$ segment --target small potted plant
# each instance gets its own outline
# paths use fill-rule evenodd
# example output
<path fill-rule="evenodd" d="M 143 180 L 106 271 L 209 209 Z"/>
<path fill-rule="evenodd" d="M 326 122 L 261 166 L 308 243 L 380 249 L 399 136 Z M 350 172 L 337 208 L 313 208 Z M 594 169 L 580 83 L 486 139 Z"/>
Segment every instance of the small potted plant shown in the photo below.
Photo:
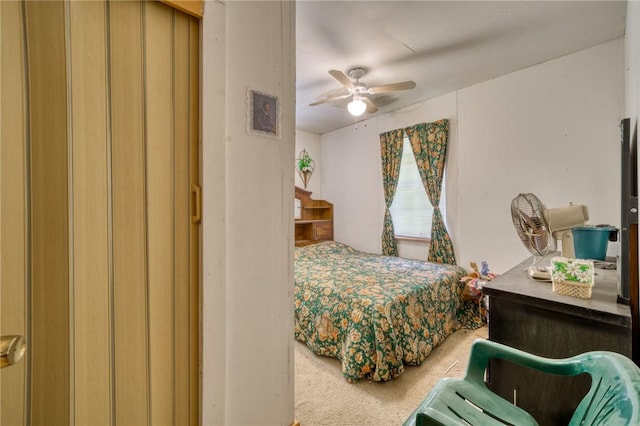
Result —
<path fill-rule="evenodd" d="M 304 148 L 300 153 L 297 161 L 297 165 L 296 170 L 303 182 L 305 190 L 312 174 L 315 169 L 315 163 L 307 151 Z"/>

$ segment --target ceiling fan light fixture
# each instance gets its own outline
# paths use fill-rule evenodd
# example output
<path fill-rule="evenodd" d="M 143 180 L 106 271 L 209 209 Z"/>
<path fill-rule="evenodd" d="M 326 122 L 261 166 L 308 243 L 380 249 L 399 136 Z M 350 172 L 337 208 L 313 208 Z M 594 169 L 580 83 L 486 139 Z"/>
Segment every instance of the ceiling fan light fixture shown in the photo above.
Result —
<path fill-rule="evenodd" d="M 412 81 L 406 81 L 372 87 L 369 87 L 358 80 L 367 73 L 367 69 L 358 67 L 348 71 L 349 77 L 341 71 L 333 69 L 329 70 L 329 74 L 335 79 L 342 84 L 342 88 L 330 92 L 308 105 L 313 106 L 341 100 L 345 100 L 352 97 L 352 101 L 347 104 L 347 109 L 352 116 L 358 117 L 367 112 L 371 115 L 379 111 L 376 105 L 378 98 L 370 99 L 368 95 L 376 95 L 383 93 L 412 89 L 416 87 L 416 83 Z"/>
<path fill-rule="evenodd" d="M 362 101 L 360 97 L 354 97 L 354 98 L 347 106 L 348 112 L 354 116 L 359 116 L 363 114 L 366 110 L 366 104 Z"/>

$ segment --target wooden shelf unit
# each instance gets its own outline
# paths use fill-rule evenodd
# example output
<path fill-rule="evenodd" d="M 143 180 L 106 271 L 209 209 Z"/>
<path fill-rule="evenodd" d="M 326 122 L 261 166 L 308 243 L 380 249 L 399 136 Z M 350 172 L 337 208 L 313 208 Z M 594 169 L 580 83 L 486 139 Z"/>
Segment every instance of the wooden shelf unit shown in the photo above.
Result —
<path fill-rule="evenodd" d="M 310 197 L 312 193 L 296 186 L 295 189 L 295 198 L 300 200 L 300 218 L 295 220 L 295 246 L 302 246 L 319 242 L 333 239 L 333 204 L 323 200 L 315 200 Z"/>

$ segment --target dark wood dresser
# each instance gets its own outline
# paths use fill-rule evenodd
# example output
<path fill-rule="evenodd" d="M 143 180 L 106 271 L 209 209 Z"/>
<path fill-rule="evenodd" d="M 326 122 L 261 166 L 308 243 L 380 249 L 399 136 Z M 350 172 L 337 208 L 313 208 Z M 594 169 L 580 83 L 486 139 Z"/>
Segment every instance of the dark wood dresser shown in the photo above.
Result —
<path fill-rule="evenodd" d="M 631 358 L 631 315 L 629 306 L 616 303 L 618 277 L 617 270 L 596 269 L 596 277 L 591 299 L 584 299 L 553 293 L 551 283 L 534 281 L 529 278 L 525 270 L 532 262 L 528 259 L 485 285 L 484 292 L 488 296 L 489 314 L 488 321 L 489 339 L 541 356 L 553 358 L 564 358 L 588 351 L 599 350 L 615 351 Z M 545 374 L 501 360 L 492 360 L 487 377 L 487 384 L 495 392 L 526 410 L 542 425 L 566 425 L 579 402 L 589 389 L 591 382 L 589 376 L 563 377 Z"/>

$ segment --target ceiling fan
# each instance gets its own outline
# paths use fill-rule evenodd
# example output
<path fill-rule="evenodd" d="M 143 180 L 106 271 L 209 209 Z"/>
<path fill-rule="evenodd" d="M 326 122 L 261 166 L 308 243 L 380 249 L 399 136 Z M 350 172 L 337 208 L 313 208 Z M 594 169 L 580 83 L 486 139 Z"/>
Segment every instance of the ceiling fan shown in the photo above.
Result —
<path fill-rule="evenodd" d="M 350 113 L 355 116 L 360 116 L 366 111 L 373 113 L 377 112 L 378 108 L 368 96 L 388 92 L 412 89 L 416 87 L 416 83 L 412 81 L 406 81 L 368 88 L 365 84 L 359 81 L 367 72 L 366 68 L 357 67 L 349 70 L 348 73 L 349 77 L 340 70 L 330 70 L 329 74 L 345 86 L 344 87 L 330 92 L 316 101 L 308 105 L 312 106 L 352 97 L 351 102 L 346 106 Z M 350 77 L 356 81 L 354 83 L 348 78 Z"/>

